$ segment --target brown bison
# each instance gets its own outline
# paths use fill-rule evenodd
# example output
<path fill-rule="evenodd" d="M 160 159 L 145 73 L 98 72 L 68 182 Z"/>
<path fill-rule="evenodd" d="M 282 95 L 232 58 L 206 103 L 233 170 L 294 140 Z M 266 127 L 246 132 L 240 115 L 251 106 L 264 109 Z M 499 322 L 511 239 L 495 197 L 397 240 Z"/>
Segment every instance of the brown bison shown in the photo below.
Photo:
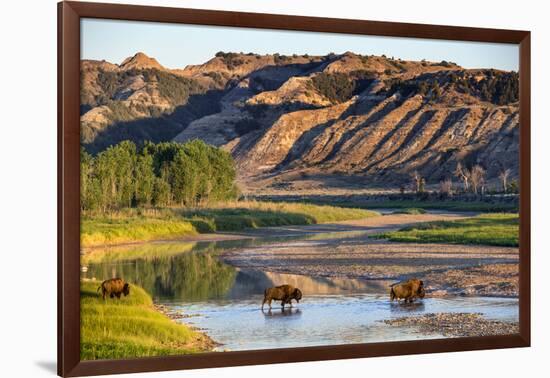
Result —
<path fill-rule="evenodd" d="M 413 302 L 417 297 L 424 298 L 425 296 L 424 284 L 422 280 L 416 279 L 414 278 L 407 281 L 397 283 L 390 286 L 390 299 L 392 302 L 395 298 L 398 301 L 403 298 L 405 303 L 409 302 Z"/>
<path fill-rule="evenodd" d="M 264 298 L 262 304 L 262 311 L 266 302 L 268 303 L 270 310 L 272 300 L 281 300 L 281 305 L 284 311 L 285 304 L 290 304 L 290 307 L 292 307 L 292 299 L 296 300 L 298 304 L 302 297 L 302 292 L 298 288 L 294 288 L 293 286 L 285 284 L 280 286 L 265 289 L 264 294 Z"/>
<path fill-rule="evenodd" d="M 130 288 L 129 284 L 124 282 L 121 278 L 114 278 L 103 281 L 101 285 L 97 290 L 98 292 L 101 288 L 103 300 L 104 298 L 104 301 L 107 294 L 111 298 L 118 297 L 116 298 L 120 299 L 121 295 L 128 296 L 130 292 Z"/>

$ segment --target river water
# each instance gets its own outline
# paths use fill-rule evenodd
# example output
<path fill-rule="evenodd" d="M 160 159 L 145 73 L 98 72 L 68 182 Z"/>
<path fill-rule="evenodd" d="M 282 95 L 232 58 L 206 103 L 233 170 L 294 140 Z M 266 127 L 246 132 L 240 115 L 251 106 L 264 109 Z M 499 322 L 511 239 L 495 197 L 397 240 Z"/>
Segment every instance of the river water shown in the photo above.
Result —
<path fill-rule="evenodd" d="M 217 350 L 239 350 L 262 349 L 437 338 L 443 335 L 421 333 L 413 327 L 399 327 L 386 325 L 383 320 L 404 316 L 438 312 L 458 312 L 481 313 L 485 318 L 508 321 L 518 321 L 518 300 L 509 298 L 473 297 L 427 298 L 409 305 L 390 303 L 388 296 L 389 281 L 380 281 L 319 277 L 275 273 L 258 270 L 242 270 L 223 263 L 218 256 L 225 251 L 276 242 L 296 242 L 296 238 L 262 237 L 258 238 L 233 241 L 187 243 L 175 242 L 159 242 L 97 250 L 85 255 L 82 260 L 84 271 L 81 277 L 101 280 L 112 277 L 121 277 L 142 287 L 151 294 L 155 302 L 166 306 L 172 311 L 186 316 L 181 321 L 196 327 L 221 344 Z M 300 303 L 282 311 L 279 303 L 273 302 L 273 309 L 260 310 L 264 288 L 284 284 L 291 284 L 300 288 L 305 296 Z M 317 234 L 315 238 L 322 238 L 323 234 Z"/>

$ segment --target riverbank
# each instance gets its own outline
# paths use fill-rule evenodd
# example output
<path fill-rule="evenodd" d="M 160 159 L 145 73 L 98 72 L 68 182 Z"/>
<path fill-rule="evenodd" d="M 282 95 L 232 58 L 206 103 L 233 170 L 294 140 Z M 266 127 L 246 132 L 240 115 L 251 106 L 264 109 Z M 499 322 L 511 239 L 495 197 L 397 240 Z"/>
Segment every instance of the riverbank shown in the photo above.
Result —
<path fill-rule="evenodd" d="M 519 247 L 519 218 L 518 214 L 483 214 L 472 218 L 449 221 L 444 221 L 428 222 L 411 226 L 405 227 L 399 230 L 385 233 L 374 236 L 378 238 L 396 242 L 417 243 L 441 243 L 485 245 Z"/>
<path fill-rule="evenodd" d="M 396 192 L 389 192 L 385 190 L 342 190 L 332 189 L 329 191 L 325 190 L 317 191 L 294 191 L 290 194 L 286 191 L 265 192 L 260 195 L 250 195 L 250 197 L 260 201 L 285 202 L 289 203 L 298 202 L 316 204 L 323 204 L 342 207 L 377 209 L 394 208 L 392 209 L 418 208 L 429 210 L 485 212 L 519 212 L 519 200 L 517 195 L 489 195 L 482 198 L 465 195 L 443 199 L 435 192 L 425 194 L 421 196 L 411 193 L 403 194 Z"/>
<path fill-rule="evenodd" d="M 319 277 L 342 277 L 369 280 L 401 280 L 413 277 L 425 279 L 428 294 L 432 296 L 465 295 L 518 297 L 518 272 L 519 251 L 517 247 L 490 246 L 435 243 L 411 243 L 391 242 L 370 237 L 374 235 L 397 230 L 420 222 L 443 221 L 460 221 L 469 217 L 463 214 L 438 213 L 417 215 L 395 214 L 362 220 L 341 222 L 335 225 L 324 225 L 325 232 L 332 232 L 322 238 L 313 236 L 308 239 L 269 244 L 224 252 L 221 257 L 223 261 L 233 266 L 244 269 L 252 269 L 278 273 L 300 274 Z M 324 227 L 320 226 L 293 227 L 292 232 L 312 232 Z M 270 229 L 273 235 L 286 228 Z"/>
<path fill-rule="evenodd" d="M 482 336 L 509 335 L 519 333 L 519 322 L 508 322 L 485 319 L 481 314 L 469 313 L 432 313 L 419 316 L 402 317 L 394 319 L 389 319 L 382 321 L 386 324 L 398 327 L 417 327 L 419 332 L 424 334 L 428 333 L 441 334 L 446 337 L 469 337 Z"/>
<path fill-rule="evenodd" d="M 155 209 L 128 209 L 107 215 L 98 215 L 86 214 L 82 217 L 81 230 L 81 248 L 87 248 L 108 245 L 126 244 L 136 242 L 190 238 L 196 238 L 203 234 L 228 231 L 240 231 L 257 228 L 290 225 L 306 225 L 374 217 L 381 214 L 369 210 L 295 203 L 278 203 L 247 201 L 239 201 L 219 205 L 211 208 L 191 210 L 175 208 Z"/>
<path fill-rule="evenodd" d="M 218 345 L 205 334 L 198 332 L 186 325 L 175 322 L 154 307 L 151 297 L 142 288 L 131 284 L 130 295 L 119 300 L 107 298 L 104 302 L 97 292 L 100 281 L 82 281 L 80 290 L 81 304 L 81 360 L 87 360 L 147 357 L 157 356 L 191 354 L 211 351 Z"/>

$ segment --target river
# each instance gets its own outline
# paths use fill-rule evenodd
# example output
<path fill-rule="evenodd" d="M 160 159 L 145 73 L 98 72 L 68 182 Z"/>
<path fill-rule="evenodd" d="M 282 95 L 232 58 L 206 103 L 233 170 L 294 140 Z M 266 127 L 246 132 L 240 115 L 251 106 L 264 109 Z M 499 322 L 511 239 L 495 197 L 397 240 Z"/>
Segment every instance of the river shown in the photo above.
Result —
<path fill-rule="evenodd" d="M 419 315 L 427 313 L 454 312 L 480 313 L 487 319 L 518 322 L 518 298 L 451 296 L 441 298 L 429 297 L 411 304 L 390 303 L 388 296 L 388 285 L 396 280 L 372 280 L 283 273 L 260 269 L 239 268 L 224 262 L 221 257 L 225 252 L 235 253 L 265 246 L 295 246 L 301 243 L 318 243 L 322 239 L 343 240 L 360 236 L 362 231 L 340 230 L 336 232 L 317 232 L 313 235 L 305 234 L 264 233 L 253 238 L 212 242 L 157 242 L 95 250 L 83 256 L 83 278 L 93 278 L 101 280 L 112 277 L 121 277 L 142 287 L 152 295 L 155 303 L 165 305 L 170 311 L 184 316 L 180 321 L 198 328 L 220 344 L 217 350 L 242 350 L 392 341 L 444 337 L 437 333 L 423 333 L 413 327 L 398 327 L 385 324 L 384 320 L 411 315 Z M 300 303 L 282 311 L 279 303 L 274 303 L 272 309 L 260 309 L 264 288 L 284 284 L 291 284 L 300 288 L 305 296 Z"/>

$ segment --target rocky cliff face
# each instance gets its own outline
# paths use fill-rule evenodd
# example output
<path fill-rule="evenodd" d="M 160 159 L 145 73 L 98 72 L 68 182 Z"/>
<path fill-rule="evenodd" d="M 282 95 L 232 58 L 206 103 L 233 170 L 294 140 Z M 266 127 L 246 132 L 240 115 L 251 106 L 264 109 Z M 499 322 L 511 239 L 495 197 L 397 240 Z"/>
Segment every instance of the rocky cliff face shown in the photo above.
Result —
<path fill-rule="evenodd" d="M 231 151 L 237 163 L 240 179 L 245 189 L 253 191 L 270 187 L 288 187 L 301 180 L 322 187 L 354 182 L 396 187 L 414 171 L 420 172 L 430 185 L 451 176 L 458 162 L 468 165 L 479 164 L 485 168 L 489 180 L 495 179 L 502 167 L 511 168 L 513 178 L 518 174 L 519 121 L 518 116 L 518 78 L 516 73 L 493 70 L 466 70 L 451 62 L 410 62 L 385 57 L 356 55 L 349 53 L 316 57 L 219 53 L 205 64 L 177 70 L 166 69 L 155 60 L 140 53 L 119 65 L 103 62 L 82 61 L 82 133 L 84 145 L 95 152 L 122 139 L 187 141 L 198 138 Z"/>

